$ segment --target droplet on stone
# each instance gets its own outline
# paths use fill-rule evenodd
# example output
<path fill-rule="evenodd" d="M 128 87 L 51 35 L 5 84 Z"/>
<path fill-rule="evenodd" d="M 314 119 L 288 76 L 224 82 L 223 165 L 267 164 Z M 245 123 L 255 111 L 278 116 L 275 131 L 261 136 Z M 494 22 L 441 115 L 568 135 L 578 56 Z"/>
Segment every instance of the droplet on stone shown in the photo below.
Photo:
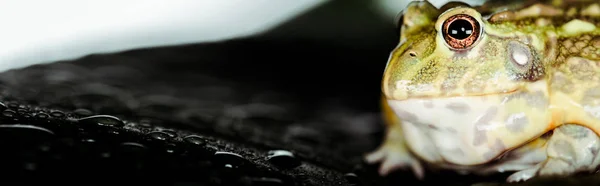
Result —
<path fill-rule="evenodd" d="M 80 117 L 87 117 L 93 115 L 92 111 L 91 111 L 87 109 L 80 108 L 75 110 L 74 109 L 73 113 Z"/>
<path fill-rule="evenodd" d="M 106 115 L 93 115 L 95 116 L 91 116 L 78 119 L 79 122 L 84 123 L 97 125 L 104 126 L 116 127 L 120 127 L 124 126 L 124 122 L 122 121 L 118 118 L 114 116 Z"/>
<path fill-rule="evenodd" d="M 300 165 L 302 163 L 292 154 L 294 153 L 284 150 L 273 150 L 268 152 L 268 156 L 267 158 L 269 162 L 279 167 L 284 168 L 294 168 Z"/>
<path fill-rule="evenodd" d="M 153 139 L 160 140 L 166 140 L 171 138 L 170 135 L 164 132 L 159 131 L 155 131 L 153 132 L 147 133 L 148 136 Z"/>
<path fill-rule="evenodd" d="M 189 135 L 182 139 L 185 141 L 191 144 L 198 145 L 200 146 L 206 144 L 206 142 L 202 137 L 195 135 Z"/>
<path fill-rule="evenodd" d="M 0 102 L 0 111 L 2 111 L 8 108 L 4 103 Z"/>
<path fill-rule="evenodd" d="M 245 161 L 245 159 L 240 155 L 235 153 L 229 152 L 225 152 L 219 151 L 221 152 L 215 152 L 214 156 L 213 157 L 213 163 L 218 166 L 236 169 L 237 168 L 244 165 Z"/>
<path fill-rule="evenodd" d="M 178 135 L 175 131 L 171 130 L 162 130 L 162 132 L 167 133 L 170 137 L 171 138 L 176 138 Z"/>
<path fill-rule="evenodd" d="M 349 185 L 355 186 L 360 185 L 360 180 L 356 174 L 354 173 L 348 173 L 344 175 L 344 177 L 347 181 Z"/>
<path fill-rule="evenodd" d="M 50 113 L 51 116 L 55 118 L 63 118 L 66 114 L 64 112 L 60 111 L 54 111 Z"/>
<path fill-rule="evenodd" d="M 54 132 L 48 129 L 41 127 L 32 125 L 18 124 L 14 124 L 10 125 L 0 125 L 0 143 L 5 144 L 11 146 L 16 146 L 21 147 L 27 144 L 33 144 L 38 145 L 45 142 L 52 140 L 55 136 Z"/>
<path fill-rule="evenodd" d="M 13 110 L 7 109 L 8 110 L 4 110 L 2 113 L 2 116 L 6 118 L 13 118 L 15 117 L 17 113 Z"/>

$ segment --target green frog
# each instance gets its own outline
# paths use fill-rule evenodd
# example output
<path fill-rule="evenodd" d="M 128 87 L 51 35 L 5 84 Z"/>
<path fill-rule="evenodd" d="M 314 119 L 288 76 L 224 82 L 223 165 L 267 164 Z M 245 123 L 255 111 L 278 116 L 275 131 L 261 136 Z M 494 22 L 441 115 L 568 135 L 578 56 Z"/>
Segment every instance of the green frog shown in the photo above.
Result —
<path fill-rule="evenodd" d="M 419 178 L 423 179 L 425 170 L 451 169 L 460 173 L 486 175 L 501 172 L 511 172 L 506 182 L 518 182 L 545 176 L 568 176 L 584 172 L 595 173 L 600 163 L 600 3 L 596 0 L 560 0 L 538 1 L 527 0 L 523 1 L 496 1 L 473 7 L 463 3 L 449 3 L 439 8 L 426 1 L 413 1 L 405 8 L 399 21 L 400 36 L 399 44 L 390 54 L 382 80 L 382 107 L 386 129 L 384 141 L 379 147 L 365 156 L 367 163 L 379 163 L 379 173 L 383 176 L 400 169 L 409 169 Z"/>

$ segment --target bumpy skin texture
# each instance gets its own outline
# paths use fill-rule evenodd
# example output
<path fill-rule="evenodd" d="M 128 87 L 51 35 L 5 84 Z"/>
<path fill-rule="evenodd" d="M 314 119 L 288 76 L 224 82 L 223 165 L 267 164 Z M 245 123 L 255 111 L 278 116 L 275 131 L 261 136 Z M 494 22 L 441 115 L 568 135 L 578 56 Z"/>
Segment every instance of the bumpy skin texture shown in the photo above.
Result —
<path fill-rule="evenodd" d="M 591 1 L 552 1 L 548 2 L 528 1 L 494 2 L 477 7 L 471 7 L 458 3 L 449 4 L 438 9 L 426 1 L 413 2 L 405 9 L 400 21 L 401 30 L 400 43 L 391 53 L 382 81 L 382 104 L 387 126 L 387 133 L 383 144 L 376 150 L 365 157 L 368 162 L 380 164 L 380 174 L 385 175 L 394 170 L 410 167 L 418 178 L 423 178 L 424 167 L 452 169 L 463 172 L 482 174 L 507 171 L 516 171 L 507 181 L 522 181 L 538 176 L 566 176 L 585 171 L 594 172 L 600 163 L 598 156 L 600 127 L 600 2 Z M 457 27 L 450 21 L 459 19 L 470 22 L 472 27 Z M 467 28 L 469 36 L 465 38 L 450 34 L 458 29 Z"/>

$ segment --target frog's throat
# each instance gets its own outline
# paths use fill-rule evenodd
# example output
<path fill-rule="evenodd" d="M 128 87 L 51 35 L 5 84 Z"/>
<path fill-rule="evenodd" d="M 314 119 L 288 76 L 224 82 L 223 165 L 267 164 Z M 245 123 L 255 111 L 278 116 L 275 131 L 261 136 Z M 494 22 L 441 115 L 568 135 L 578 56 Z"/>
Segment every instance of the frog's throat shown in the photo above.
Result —
<path fill-rule="evenodd" d="M 551 122 L 551 114 L 548 108 L 550 104 L 546 94 L 541 91 L 520 91 L 516 90 L 508 93 L 473 96 L 465 96 L 418 98 L 413 98 L 401 100 L 388 100 L 388 104 L 402 122 L 403 130 L 410 148 L 419 156 L 430 162 L 437 162 L 441 161 L 459 165 L 475 165 L 485 163 L 493 160 L 508 150 L 520 146 L 524 142 L 528 141 L 546 132 L 546 125 Z"/>

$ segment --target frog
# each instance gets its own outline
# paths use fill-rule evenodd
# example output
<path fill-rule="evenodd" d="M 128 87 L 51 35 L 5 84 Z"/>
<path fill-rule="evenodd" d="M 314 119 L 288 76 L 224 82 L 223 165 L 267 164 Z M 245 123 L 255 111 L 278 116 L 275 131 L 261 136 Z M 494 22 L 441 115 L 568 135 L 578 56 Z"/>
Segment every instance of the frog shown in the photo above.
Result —
<path fill-rule="evenodd" d="M 398 16 L 398 42 L 389 55 L 381 81 L 381 111 L 385 130 L 382 142 L 374 149 L 363 156 L 368 164 L 378 164 L 377 169 L 380 176 L 386 176 L 395 171 L 407 170 L 423 181 L 426 171 L 449 170 L 462 174 L 487 175 L 507 172 L 506 182 L 524 182 L 535 178 L 572 176 L 582 173 L 595 174 L 600 164 L 600 5 L 597 0 L 555 0 L 541 1 L 526 0 L 522 1 L 490 1 L 476 6 L 454 1 L 438 7 L 427 1 L 411 1 Z"/>

